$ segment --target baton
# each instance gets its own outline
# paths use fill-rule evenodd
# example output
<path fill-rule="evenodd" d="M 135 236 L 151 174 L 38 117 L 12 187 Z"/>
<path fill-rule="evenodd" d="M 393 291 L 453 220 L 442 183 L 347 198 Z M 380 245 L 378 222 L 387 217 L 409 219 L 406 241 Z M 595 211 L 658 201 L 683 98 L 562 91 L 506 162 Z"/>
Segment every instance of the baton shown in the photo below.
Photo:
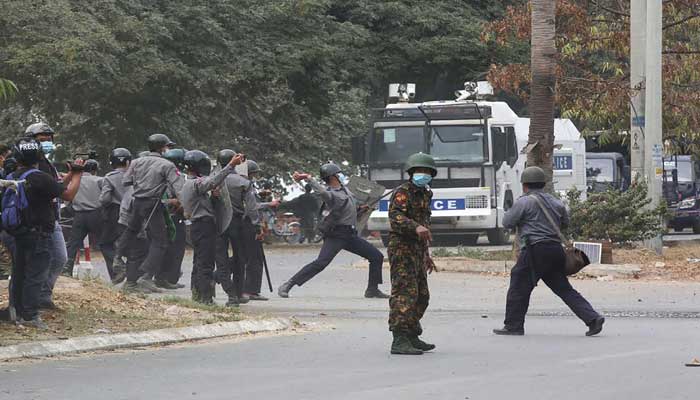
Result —
<path fill-rule="evenodd" d="M 262 242 L 259 242 L 259 248 L 262 258 L 264 269 L 266 276 L 270 292 L 273 293 L 273 288 L 271 280 L 268 266 Z"/>

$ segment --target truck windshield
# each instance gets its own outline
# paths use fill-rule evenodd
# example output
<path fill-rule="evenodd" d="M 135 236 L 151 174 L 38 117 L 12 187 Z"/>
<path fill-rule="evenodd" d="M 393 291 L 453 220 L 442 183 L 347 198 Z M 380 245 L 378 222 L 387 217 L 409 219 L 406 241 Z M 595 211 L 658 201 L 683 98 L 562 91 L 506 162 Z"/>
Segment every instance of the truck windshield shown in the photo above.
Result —
<path fill-rule="evenodd" d="M 370 160 L 374 162 L 385 163 L 402 163 L 412 154 L 425 151 L 424 126 L 415 126 L 389 127 L 376 128 L 370 146 Z"/>
<path fill-rule="evenodd" d="M 481 163 L 485 161 L 484 150 L 484 131 L 482 125 L 473 125 L 469 126 L 431 126 L 431 145 L 430 152 L 437 161 L 450 161 L 476 163 Z"/>
<path fill-rule="evenodd" d="M 586 160 L 586 176 L 589 181 L 602 182 L 614 182 L 614 164 L 612 159 L 590 159 L 590 158 Z"/>

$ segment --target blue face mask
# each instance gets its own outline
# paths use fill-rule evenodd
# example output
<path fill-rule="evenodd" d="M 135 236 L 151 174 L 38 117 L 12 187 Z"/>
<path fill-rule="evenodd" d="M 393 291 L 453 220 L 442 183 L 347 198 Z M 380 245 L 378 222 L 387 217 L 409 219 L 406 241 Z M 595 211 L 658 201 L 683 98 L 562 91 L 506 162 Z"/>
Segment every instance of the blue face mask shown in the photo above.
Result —
<path fill-rule="evenodd" d="M 45 155 L 49 155 L 50 154 L 55 150 L 55 146 L 53 142 L 51 141 L 42 141 L 44 142 L 40 142 L 42 150 Z"/>
<path fill-rule="evenodd" d="M 424 187 L 428 185 L 432 180 L 432 176 L 430 174 L 420 173 L 414 173 L 412 177 L 412 181 L 416 186 L 420 187 Z"/>

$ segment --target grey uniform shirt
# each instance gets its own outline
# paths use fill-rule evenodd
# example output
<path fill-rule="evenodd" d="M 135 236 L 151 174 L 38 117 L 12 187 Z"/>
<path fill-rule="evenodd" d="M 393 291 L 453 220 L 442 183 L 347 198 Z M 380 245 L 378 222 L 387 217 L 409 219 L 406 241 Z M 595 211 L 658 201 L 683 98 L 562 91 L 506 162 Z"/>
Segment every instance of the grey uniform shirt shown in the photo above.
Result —
<path fill-rule="evenodd" d="M 226 177 L 225 182 L 229 195 L 234 215 L 243 215 L 245 212 L 245 204 L 244 204 L 246 192 L 251 185 L 251 182 L 243 176 L 238 174 L 231 174 Z"/>
<path fill-rule="evenodd" d="M 335 189 L 321 185 L 313 178 L 308 181 L 313 190 L 318 193 L 325 204 L 327 210 L 334 213 L 337 216 L 336 221 L 336 225 L 345 225 L 355 227 L 357 224 L 357 211 L 355 198 L 349 190 L 343 186 L 339 188 Z"/>
<path fill-rule="evenodd" d="M 518 228 L 521 246 L 532 245 L 539 242 L 549 241 L 550 242 L 562 242 L 556 230 L 552 226 L 540 208 L 538 204 L 531 196 L 535 195 L 539 195 L 545 207 L 546 207 L 554 221 L 561 229 L 565 229 L 569 223 L 569 217 L 566 209 L 563 203 L 553 196 L 540 190 L 531 190 L 530 193 L 522 196 L 518 199 L 510 210 L 506 212 L 503 221 L 504 228 Z"/>
<path fill-rule="evenodd" d="M 101 188 L 103 178 L 87 173 L 83 173 L 81 179 L 79 189 L 75 197 L 71 203 L 72 208 L 76 211 L 80 212 L 87 211 L 93 211 L 99 209 L 101 206 L 100 200 Z"/>
<path fill-rule="evenodd" d="M 248 218 L 253 225 L 258 226 L 262 225 L 263 221 L 263 216 L 261 212 L 262 210 L 266 210 L 270 208 L 270 203 L 261 202 L 257 195 L 256 190 L 254 186 L 251 182 L 246 190 L 244 200 L 244 204 L 245 210 L 244 217 Z"/>
<path fill-rule="evenodd" d="M 120 204 L 119 218 L 118 223 L 126 226 L 131 218 L 132 214 L 133 196 L 133 187 L 130 186 L 125 188 L 125 192 L 123 194 L 122 200 Z"/>
<path fill-rule="evenodd" d="M 222 184 L 225 178 L 230 174 L 235 172 L 233 167 L 227 166 L 214 174 L 207 177 L 201 177 L 186 180 L 179 197 L 183 205 L 185 218 L 194 221 L 207 217 L 214 218 L 214 206 L 209 192 Z"/>
<path fill-rule="evenodd" d="M 154 152 L 150 152 L 147 156 L 136 158 L 130 165 L 124 175 L 123 182 L 124 186 L 133 186 L 134 190 L 133 196 L 136 198 L 160 198 L 166 186 L 173 193 L 180 193 L 184 183 L 184 179 L 174 164 L 161 156 L 161 154 Z"/>
<path fill-rule="evenodd" d="M 126 189 L 123 184 L 123 178 L 126 168 L 118 168 L 105 175 L 102 182 L 102 188 L 99 199 L 102 206 L 107 206 L 111 204 L 120 205 Z"/>

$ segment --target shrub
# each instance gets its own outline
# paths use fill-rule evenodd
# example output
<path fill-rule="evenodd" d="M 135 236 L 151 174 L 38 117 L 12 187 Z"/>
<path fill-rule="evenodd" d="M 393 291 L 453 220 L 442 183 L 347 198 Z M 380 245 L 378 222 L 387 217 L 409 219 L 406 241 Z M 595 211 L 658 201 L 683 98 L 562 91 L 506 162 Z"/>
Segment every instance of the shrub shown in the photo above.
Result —
<path fill-rule="evenodd" d="M 669 215 L 664 201 L 655 208 L 648 207 L 652 201 L 647 198 L 648 189 L 645 182 L 637 181 L 624 192 L 612 189 L 597 193 L 589 193 L 586 201 L 580 201 L 580 190 L 571 190 L 567 194 L 571 222 L 567 232 L 570 237 L 575 240 L 608 240 L 616 244 L 622 244 L 644 240 L 663 233 L 665 229 L 664 219 Z"/>

